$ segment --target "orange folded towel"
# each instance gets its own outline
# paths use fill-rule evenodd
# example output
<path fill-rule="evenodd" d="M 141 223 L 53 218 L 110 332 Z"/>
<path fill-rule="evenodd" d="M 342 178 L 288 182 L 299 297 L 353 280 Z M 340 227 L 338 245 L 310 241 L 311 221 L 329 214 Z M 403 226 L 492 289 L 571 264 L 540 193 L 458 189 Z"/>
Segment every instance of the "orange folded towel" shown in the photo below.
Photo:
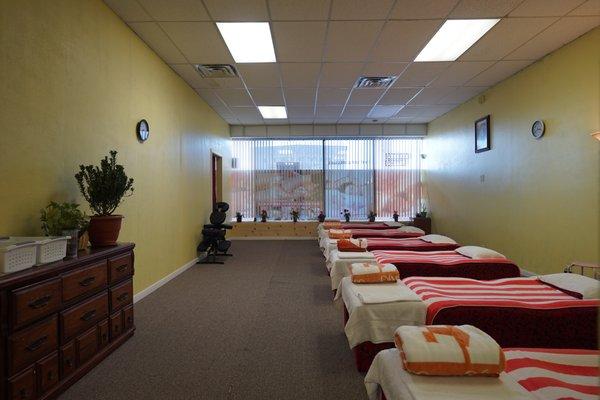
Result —
<path fill-rule="evenodd" d="M 355 243 L 353 239 L 339 239 L 337 243 L 337 245 L 338 251 L 345 252 L 367 252 L 366 248 L 360 246 L 360 244 Z"/>
<path fill-rule="evenodd" d="M 337 221 L 325 221 L 327 222 L 323 222 L 323 228 L 326 229 L 331 229 L 340 228 L 341 226 L 341 222 Z"/>
<path fill-rule="evenodd" d="M 408 372 L 421 375 L 446 376 L 497 376 L 504 370 L 505 364 L 504 353 L 496 341 L 480 329 L 470 325 L 454 326 L 439 325 L 437 326 L 400 326 L 395 333 L 395 343 L 400 352 L 404 367 Z"/>
<path fill-rule="evenodd" d="M 351 281 L 356 284 L 379 283 L 383 283 L 396 282 L 399 278 L 399 272 L 393 264 L 386 264 L 384 265 L 373 262 L 366 262 L 362 263 L 354 263 L 350 265 Z"/>
<path fill-rule="evenodd" d="M 350 230 L 340 230 L 330 229 L 328 233 L 329 238 L 332 239 L 349 239 L 353 236 Z"/>

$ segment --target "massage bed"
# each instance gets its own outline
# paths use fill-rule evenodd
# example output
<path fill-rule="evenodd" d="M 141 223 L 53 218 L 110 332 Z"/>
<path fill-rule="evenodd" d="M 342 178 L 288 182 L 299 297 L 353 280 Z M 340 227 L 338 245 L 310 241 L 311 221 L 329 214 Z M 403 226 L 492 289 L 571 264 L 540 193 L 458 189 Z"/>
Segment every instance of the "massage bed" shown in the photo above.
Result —
<path fill-rule="evenodd" d="M 487 332 L 503 347 L 528 347 L 559 348 L 568 345 L 572 347 L 595 349 L 598 341 L 597 316 L 600 301 L 597 296 L 592 298 L 576 298 L 577 286 L 592 285 L 597 288 L 598 282 L 590 278 L 578 276 L 574 278 L 564 276 L 574 274 L 554 274 L 537 277 L 522 277 L 483 281 L 465 278 L 431 277 L 413 277 L 389 284 L 353 284 L 349 277 L 343 278 L 335 298 L 343 298 L 344 310 L 345 332 L 350 346 L 353 350 L 358 370 L 366 371 L 376 353 L 381 350 L 393 346 L 393 334 L 396 327 L 403 325 L 443 324 L 448 325 L 471 324 Z M 562 282 L 582 278 L 582 282 L 570 287 Z M 553 282 L 557 275 L 561 286 L 552 286 L 545 282 Z M 566 288 L 576 289 L 567 293 Z"/>
<path fill-rule="evenodd" d="M 598 361 L 600 356 L 599 350 L 564 349 L 516 348 L 505 348 L 506 369 L 499 377 L 443 376 L 427 376 L 411 374 L 404 369 L 399 350 L 394 348 L 381 351 L 375 358 L 365 378 L 365 386 L 370 400 L 518 400 L 544 400 L 573 399 L 588 400 L 597 399 L 600 394 Z"/>
<path fill-rule="evenodd" d="M 411 226 L 402 226 L 398 227 L 393 227 L 393 229 L 351 229 L 323 231 L 319 234 L 319 245 L 321 249 L 329 247 L 330 239 L 337 239 L 337 237 L 332 237 L 331 232 L 337 231 L 346 233 L 353 238 L 383 237 L 384 238 L 397 238 L 395 239 L 417 237 L 425 235 L 425 232 L 419 228 Z"/>
<path fill-rule="evenodd" d="M 474 258 L 460 253 L 461 249 L 470 249 L 474 246 L 465 246 L 456 250 L 420 252 L 416 251 L 378 250 L 370 252 L 340 252 L 335 250 L 331 252 L 326 264 L 330 277 L 332 290 L 337 290 L 342 278 L 350 275 L 349 267 L 352 263 L 363 262 L 377 262 L 381 264 L 393 263 L 400 273 L 401 279 L 413 276 L 432 276 L 461 277 L 486 280 L 515 277 L 520 275 L 519 267 L 499 253 L 493 258 Z"/>

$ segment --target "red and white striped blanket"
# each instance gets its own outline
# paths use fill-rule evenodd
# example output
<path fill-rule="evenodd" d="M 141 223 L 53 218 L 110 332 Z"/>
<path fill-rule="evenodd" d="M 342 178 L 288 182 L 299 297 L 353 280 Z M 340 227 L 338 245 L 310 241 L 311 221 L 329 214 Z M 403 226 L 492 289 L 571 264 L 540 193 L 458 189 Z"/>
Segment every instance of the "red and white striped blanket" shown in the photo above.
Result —
<path fill-rule="evenodd" d="M 549 309 L 583 307 L 600 307 L 600 300 L 582 300 L 573 297 L 540 281 L 535 277 L 508 278 L 483 281 L 465 278 L 421 277 L 410 277 L 401 280 L 428 305 L 426 323 L 431 325 L 437 314 L 444 309 L 454 307 L 495 307 L 541 309 Z"/>
<path fill-rule="evenodd" d="M 472 259 L 452 250 L 448 251 L 435 251 L 423 252 L 413 251 L 391 250 L 374 250 L 372 252 L 378 262 L 382 264 L 389 263 L 421 263 L 447 265 L 452 265 L 470 263 L 477 263 L 494 264 L 496 263 L 511 264 L 513 262 L 505 258 L 481 259 Z"/>
<path fill-rule="evenodd" d="M 598 399 L 600 395 L 599 376 L 600 368 L 599 364 L 600 350 L 545 349 L 538 349 L 516 348 L 514 349 L 504 349 L 506 360 L 506 373 L 537 398 L 545 400 L 572 399 L 589 400 Z"/>
<path fill-rule="evenodd" d="M 399 229 L 396 227 L 393 229 L 351 229 L 352 237 L 355 238 L 368 238 L 373 237 L 396 238 L 405 238 L 418 237 L 424 234 L 421 232 L 407 232 Z"/>

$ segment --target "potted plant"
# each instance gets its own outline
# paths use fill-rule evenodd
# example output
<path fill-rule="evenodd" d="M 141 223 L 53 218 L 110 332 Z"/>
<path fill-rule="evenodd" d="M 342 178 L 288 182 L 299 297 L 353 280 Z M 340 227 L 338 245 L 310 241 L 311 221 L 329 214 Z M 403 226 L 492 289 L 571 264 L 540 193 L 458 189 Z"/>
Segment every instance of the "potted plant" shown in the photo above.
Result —
<path fill-rule="evenodd" d="M 243 214 L 239 213 L 241 212 L 236 212 L 235 217 L 236 215 L 236 222 L 240 223 L 242 222 Z"/>
<path fill-rule="evenodd" d="M 116 245 L 123 217 L 123 215 L 112 215 L 124 198 L 133 195 L 133 184 L 134 180 L 126 175 L 123 166 L 116 163 L 117 151 L 112 150 L 109 155 L 101 159 L 100 166 L 86 165 L 80 165 L 80 171 L 75 176 L 81 193 L 95 213 L 90 219 L 88 231 L 90 243 L 94 246 Z"/>
<path fill-rule="evenodd" d="M 342 209 L 344 210 L 340 213 L 344 215 L 345 221 L 346 222 L 350 222 L 350 218 L 351 216 L 350 211 L 347 209 Z"/>
<path fill-rule="evenodd" d="M 301 213 L 297 210 L 293 209 L 290 213 L 290 214 L 292 217 L 293 222 L 297 222 L 300 214 Z"/>
<path fill-rule="evenodd" d="M 321 223 L 325 221 L 326 217 L 326 216 L 322 210 L 321 210 L 318 215 L 318 217 L 317 217 L 319 222 L 321 222 Z"/>
<path fill-rule="evenodd" d="M 375 219 L 377 215 L 374 211 L 370 211 L 368 215 L 368 221 L 371 222 L 375 222 Z"/>
<path fill-rule="evenodd" d="M 397 211 L 394 211 L 393 214 L 393 219 L 396 223 L 397 221 L 398 223 L 399 215 Z"/>
<path fill-rule="evenodd" d="M 76 257 L 79 246 L 79 237 L 84 233 L 87 226 L 87 216 L 79 208 L 79 204 L 75 203 L 59 203 L 52 201 L 42 210 L 40 219 L 44 233 L 48 236 L 70 236 L 67 247 L 67 257 Z"/>
<path fill-rule="evenodd" d="M 416 215 L 416 217 L 421 218 L 426 218 L 427 216 L 427 209 L 425 205 L 422 205 L 421 208 L 420 213 L 419 211 Z"/>
<path fill-rule="evenodd" d="M 268 215 L 266 210 L 262 209 L 264 210 L 261 210 L 260 214 L 261 218 L 261 222 L 267 222 Z"/>

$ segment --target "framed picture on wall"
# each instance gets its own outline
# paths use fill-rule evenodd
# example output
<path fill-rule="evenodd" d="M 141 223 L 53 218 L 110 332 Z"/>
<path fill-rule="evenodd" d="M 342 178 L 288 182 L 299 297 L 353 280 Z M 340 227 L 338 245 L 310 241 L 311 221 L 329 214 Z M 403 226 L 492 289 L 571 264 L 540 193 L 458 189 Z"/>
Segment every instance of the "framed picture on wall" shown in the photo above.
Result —
<path fill-rule="evenodd" d="M 488 115 L 475 121 L 475 152 L 478 153 L 487 151 L 491 149 L 490 142 L 490 115 Z"/>

